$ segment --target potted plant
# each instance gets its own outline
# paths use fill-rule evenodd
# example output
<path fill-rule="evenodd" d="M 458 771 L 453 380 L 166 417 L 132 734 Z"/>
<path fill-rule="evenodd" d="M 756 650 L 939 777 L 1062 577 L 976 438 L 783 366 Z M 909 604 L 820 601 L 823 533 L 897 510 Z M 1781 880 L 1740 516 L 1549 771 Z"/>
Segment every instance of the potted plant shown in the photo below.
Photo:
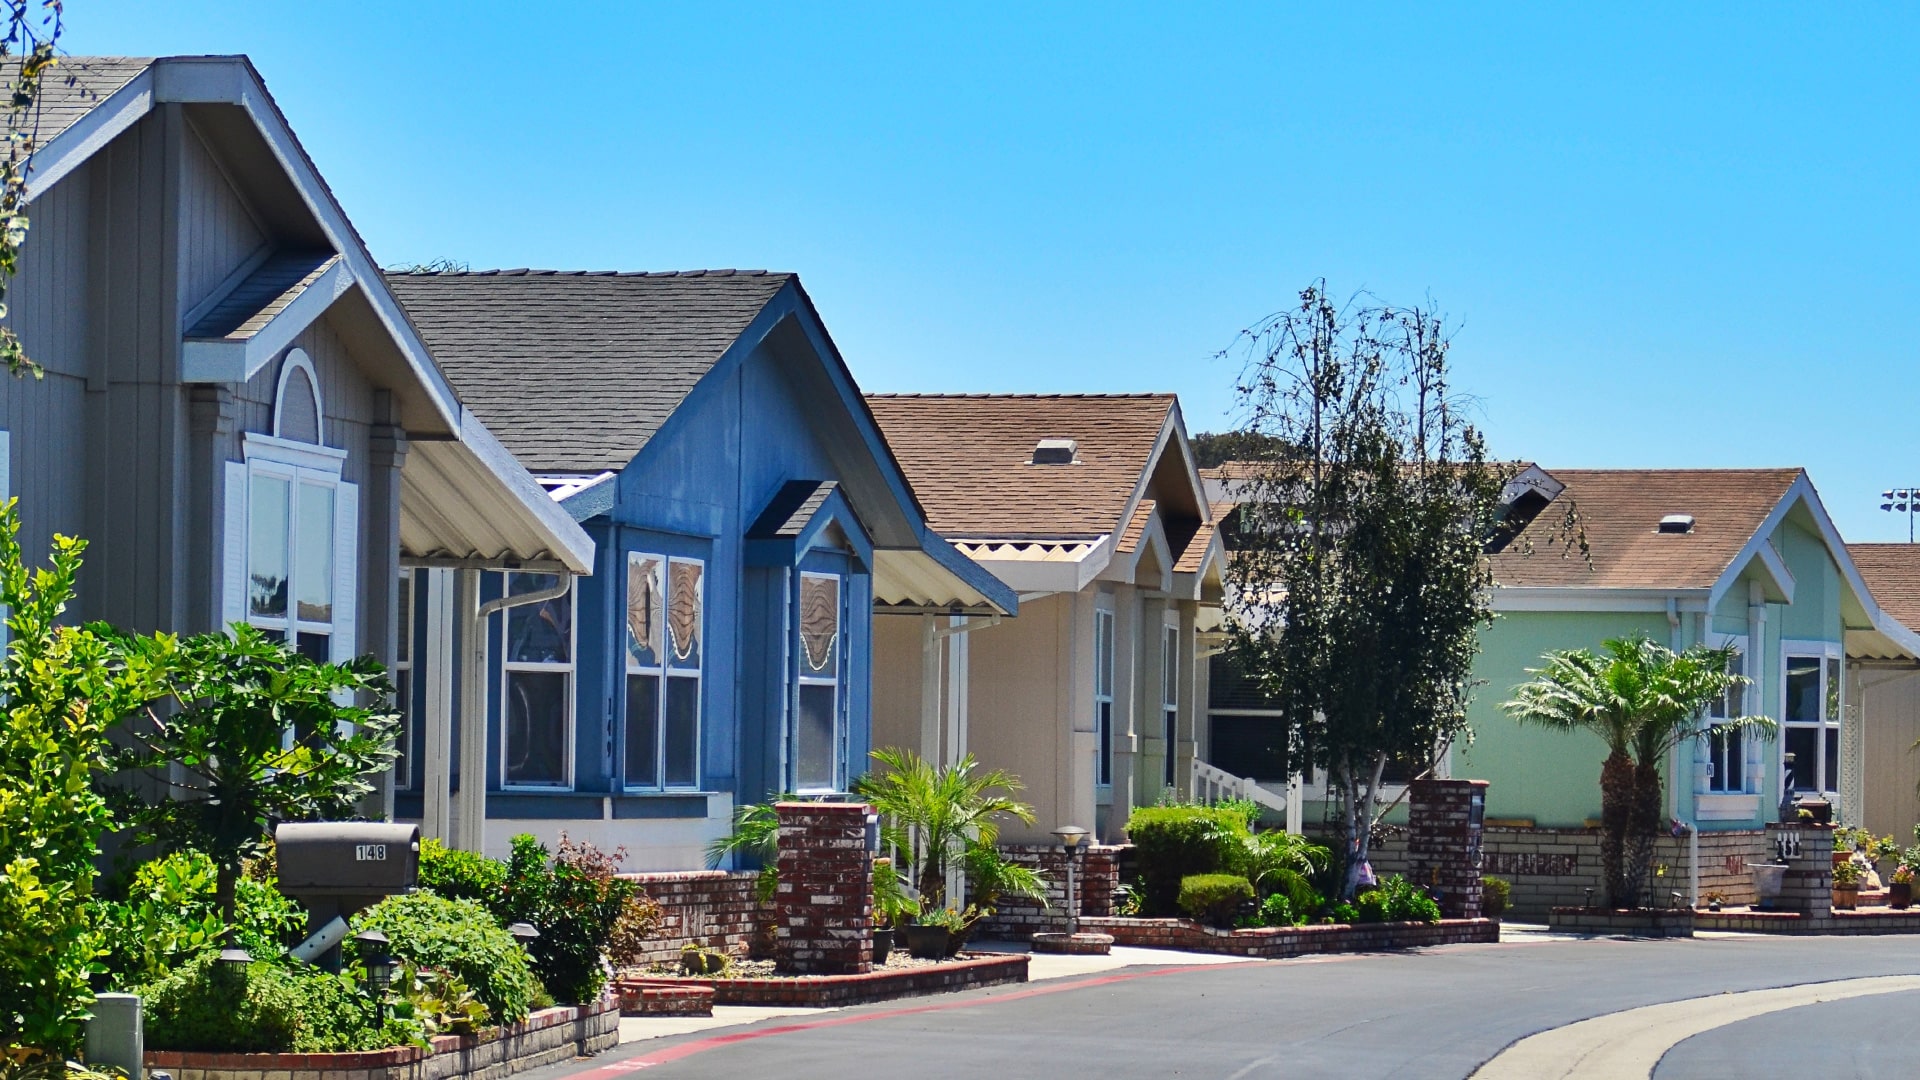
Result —
<path fill-rule="evenodd" d="M 1832 902 L 1835 909 L 1850 910 L 1857 906 L 1859 885 L 1862 875 L 1860 866 L 1850 859 L 1846 861 L 1835 863 L 1832 868 Z"/>
<path fill-rule="evenodd" d="M 1903 862 L 1893 871 L 1890 879 L 1888 901 L 1890 908 L 1903 910 L 1910 907 L 1912 901 L 1913 871 L 1910 866 Z"/>
<path fill-rule="evenodd" d="M 915 918 L 914 923 L 906 927 L 906 941 L 909 954 L 918 959 L 938 960 L 955 956 L 963 946 L 973 927 L 983 916 L 979 909 L 970 906 L 963 911 L 949 907 L 921 911 Z"/>
<path fill-rule="evenodd" d="M 874 861 L 873 907 L 877 925 L 873 933 L 873 963 L 876 967 L 885 964 L 896 942 L 896 936 L 920 910 L 919 902 L 908 893 L 890 859 L 882 858 Z"/>

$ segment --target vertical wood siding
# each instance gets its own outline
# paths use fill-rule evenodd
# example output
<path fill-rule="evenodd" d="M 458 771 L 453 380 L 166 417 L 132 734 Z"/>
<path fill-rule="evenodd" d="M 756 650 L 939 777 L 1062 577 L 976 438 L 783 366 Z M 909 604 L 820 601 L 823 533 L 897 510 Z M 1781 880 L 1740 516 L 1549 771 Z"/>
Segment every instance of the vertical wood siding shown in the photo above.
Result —
<path fill-rule="evenodd" d="M 208 299 L 231 274 L 265 246 L 268 240 L 243 198 L 234 190 L 211 152 L 189 124 L 182 135 L 181 252 L 182 279 L 181 314 Z"/>

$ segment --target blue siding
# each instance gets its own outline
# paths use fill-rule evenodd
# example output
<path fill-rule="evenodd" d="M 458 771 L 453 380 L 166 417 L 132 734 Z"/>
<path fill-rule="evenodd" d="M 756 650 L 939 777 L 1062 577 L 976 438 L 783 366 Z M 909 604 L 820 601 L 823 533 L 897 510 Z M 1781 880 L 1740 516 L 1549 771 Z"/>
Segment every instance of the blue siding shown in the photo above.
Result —
<path fill-rule="evenodd" d="M 582 523 L 596 543 L 595 574 L 578 582 L 575 670 L 575 783 L 573 796 L 516 791 L 489 800 L 490 816 L 568 816 L 581 793 L 620 793 L 617 817 L 681 817 L 693 803 L 685 793 L 629 795 L 624 788 L 626 558 L 634 550 L 705 561 L 700 790 L 732 792 L 737 802 L 754 802 L 784 787 L 782 740 L 795 693 L 794 605 L 798 594 L 798 567 L 745 566 L 745 533 L 771 498 L 790 480 L 841 480 L 814 424 L 770 350 L 759 348 L 724 359 L 692 392 L 617 479 L 610 509 Z M 871 571 L 860 558 L 855 552 L 821 550 L 822 539 L 798 559 L 808 569 L 843 573 L 846 613 L 842 633 L 846 776 L 861 773 L 870 741 Z M 495 617 L 490 679 L 490 790 L 500 789 L 501 615 Z M 499 595 L 500 577 L 486 574 L 482 597 Z M 540 798 L 553 799 L 553 808 L 538 814 L 529 808 Z M 859 533 L 858 517 L 846 514 L 843 528 Z"/>

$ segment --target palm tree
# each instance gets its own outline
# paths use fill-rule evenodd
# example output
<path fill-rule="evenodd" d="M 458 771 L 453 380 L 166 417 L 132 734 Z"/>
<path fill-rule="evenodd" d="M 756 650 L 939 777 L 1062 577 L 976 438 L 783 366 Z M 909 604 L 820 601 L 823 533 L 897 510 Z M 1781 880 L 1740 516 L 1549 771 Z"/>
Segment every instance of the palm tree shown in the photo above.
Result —
<path fill-rule="evenodd" d="M 1607 743 L 1608 755 L 1601 767 L 1603 868 L 1610 907 L 1633 907 L 1645 882 L 1654 840 L 1662 823 L 1659 761 L 1671 748 L 1708 734 L 1696 721 L 1705 706 L 1748 680 L 1729 671 L 1734 650 L 1696 645 L 1678 654 L 1642 635 L 1605 640 L 1602 655 L 1586 649 L 1548 652 L 1541 668 L 1527 669 L 1533 680 L 1515 687 L 1503 708 L 1515 720 L 1565 731 L 1591 731 Z M 1773 731 L 1775 723 L 1767 717 L 1745 716 L 1716 721 L 1716 727 Z"/>
<path fill-rule="evenodd" d="M 778 819 L 776 804 L 795 800 L 795 796 L 783 793 L 775 796 L 766 803 L 738 807 L 735 812 L 733 828 L 730 833 L 711 842 L 706 853 L 709 866 L 717 867 L 729 857 L 744 856 L 761 862 L 756 882 L 756 896 L 763 902 L 771 901 L 777 889 Z"/>
<path fill-rule="evenodd" d="M 898 850 L 910 853 L 916 886 L 926 909 L 937 910 L 945 906 L 945 879 L 950 868 L 972 860 L 979 871 L 984 854 L 999 858 L 994 848 L 1003 816 L 1031 824 L 1034 820 L 1033 809 L 1013 797 L 1023 787 L 1016 776 L 999 769 L 980 771 L 971 753 L 952 766 L 935 767 L 910 750 L 876 749 L 870 755 L 883 770 L 863 776 L 854 785 L 855 793 L 873 805 L 885 823 L 886 841 Z M 1029 895 L 1032 882 L 1017 874 L 993 882 L 1007 891 Z"/>

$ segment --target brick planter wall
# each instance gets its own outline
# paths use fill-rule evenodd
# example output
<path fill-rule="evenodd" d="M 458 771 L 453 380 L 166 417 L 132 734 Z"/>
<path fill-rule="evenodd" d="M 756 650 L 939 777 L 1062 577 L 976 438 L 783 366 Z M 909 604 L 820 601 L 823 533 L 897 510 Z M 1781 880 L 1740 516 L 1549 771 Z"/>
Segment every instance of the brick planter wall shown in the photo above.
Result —
<path fill-rule="evenodd" d="M 1023 898 L 1003 896 L 999 899 L 995 915 L 983 923 L 978 936 L 987 939 L 1024 939 L 1037 932 L 1061 933 L 1067 930 L 1065 851 L 1059 845 L 1031 844 L 1000 845 L 1000 851 L 1011 862 L 1040 870 L 1050 878 L 1046 906 Z M 1118 878 L 1119 846 L 1089 846 L 1075 867 L 1075 887 L 1082 917 L 1110 915 Z"/>
<path fill-rule="evenodd" d="M 618 1043 L 619 1008 L 611 995 L 595 1006 L 564 1006 L 539 1011 L 517 1024 L 493 1028 L 471 1036 L 441 1036 L 433 1039 L 431 1049 L 411 1046 L 356 1053 L 254 1054 L 148 1051 L 143 1059 L 146 1070 L 164 1069 L 180 1080 L 390 1080 L 490 1080 L 609 1049 Z"/>
<path fill-rule="evenodd" d="M 711 1016 L 714 1002 L 712 986 L 683 983 L 674 981 L 622 980 L 616 986 L 623 1016 Z"/>
<path fill-rule="evenodd" d="M 1584 906 L 1589 900 L 1585 889 L 1592 886 L 1594 903 L 1605 898 L 1599 855 L 1600 836 L 1597 828 L 1533 828 L 1489 826 L 1482 830 L 1482 873 L 1511 881 L 1513 891 L 1507 916 L 1544 922 L 1551 908 Z M 1699 833 L 1700 895 L 1717 890 L 1729 904 L 1750 904 L 1753 898 L 1752 881 L 1746 863 L 1769 860 L 1773 854 L 1765 833 L 1754 829 Z M 1667 867 L 1667 874 L 1654 879 L 1655 899 L 1663 905 L 1674 890 L 1686 895 L 1689 887 L 1688 837 L 1661 836 L 1655 846 L 1654 862 Z M 1372 864 L 1377 874 L 1399 873 L 1415 879 L 1409 856 L 1407 835 L 1394 835 L 1373 846 Z"/>
<path fill-rule="evenodd" d="M 871 971 L 873 862 L 866 842 L 866 820 L 872 810 L 865 804 L 778 803 L 778 854 L 779 884 L 775 900 L 777 919 L 775 951 L 778 970 L 795 974 L 863 974 Z"/>
<path fill-rule="evenodd" d="M 712 988 L 714 1004 L 816 1007 L 841 1006 L 1028 981 L 1029 957 L 1023 954 L 970 956 L 934 966 L 843 975 L 827 975 L 792 978 L 664 979 L 658 983 L 683 983 Z"/>
<path fill-rule="evenodd" d="M 710 871 L 623 874 L 619 876 L 636 882 L 662 909 L 662 923 L 653 938 L 647 942 L 637 963 L 648 964 L 676 961 L 683 946 L 689 943 L 737 955 L 747 952 L 759 927 L 773 920 L 773 905 L 760 903 L 754 896 L 755 872 Z"/>
<path fill-rule="evenodd" d="M 1411 783 L 1406 878 L 1433 891 L 1445 917 L 1473 920 L 1481 916 L 1482 886 L 1482 822 L 1487 781 L 1429 779 Z"/>
<path fill-rule="evenodd" d="M 1573 907 L 1556 907 L 1550 912 L 1548 923 L 1553 929 L 1574 933 L 1659 938 L 1692 938 L 1694 931 L 1694 914 L 1690 909 L 1668 910 L 1626 910 Z"/>
<path fill-rule="evenodd" d="M 1178 918 L 1153 919 L 1105 917 L 1081 920 L 1082 931 L 1110 934 L 1117 944 L 1264 958 L 1282 958 L 1312 954 L 1369 951 L 1466 943 L 1498 942 L 1499 922 L 1488 919 L 1443 920 L 1437 924 L 1397 923 L 1221 930 Z"/>
<path fill-rule="evenodd" d="M 1832 875 L 1833 827 L 1814 824 L 1775 824 L 1767 825 L 1766 834 L 1772 854 L 1784 851 L 1788 862 L 1780 895 L 1774 905 L 1775 910 L 1813 916 L 1828 916 L 1832 910 Z"/>

